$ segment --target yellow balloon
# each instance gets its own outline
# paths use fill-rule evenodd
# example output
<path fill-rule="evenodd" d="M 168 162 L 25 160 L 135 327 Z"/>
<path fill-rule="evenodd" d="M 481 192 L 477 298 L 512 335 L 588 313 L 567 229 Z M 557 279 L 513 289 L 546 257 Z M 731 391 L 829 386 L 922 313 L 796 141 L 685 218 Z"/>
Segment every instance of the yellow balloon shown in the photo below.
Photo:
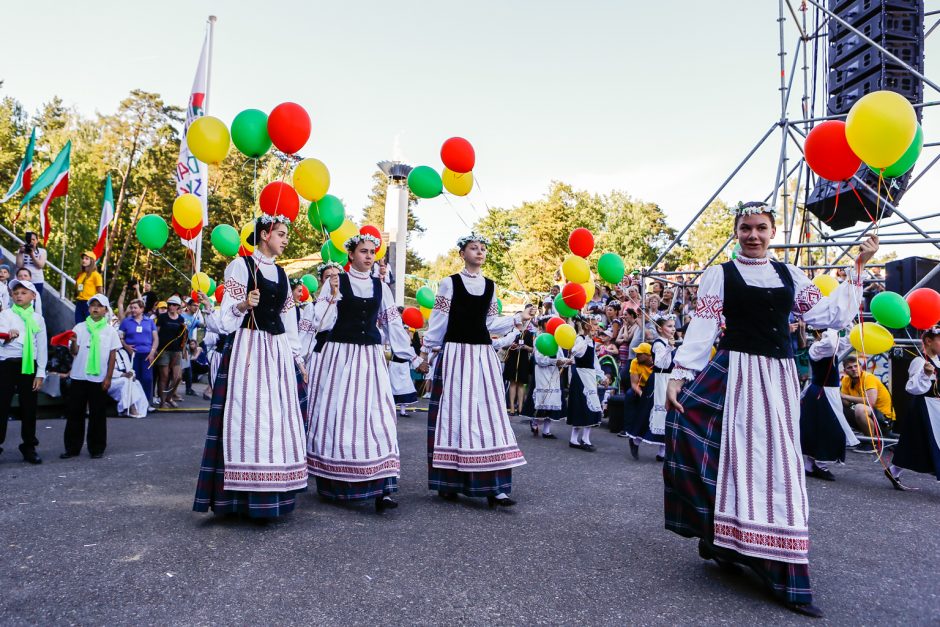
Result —
<path fill-rule="evenodd" d="M 569 282 L 578 283 L 584 283 L 590 281 L 590 269 L 587 261 L 579 256 L 571 254 L 566 257 L 562 264 L 562 273 Z"/>
<path fill-rule="evenodd" d="M 890 332 L 882 326 L 874 322 L 864 322 L 855 326 L 850 332 L 849 339 L 852 346 L 858 351 L 866 355 L 875 355 L 883 353 L 891 349 L 894 344 L 894 338 Z"/>
<path fill-rule="evenodd" d="M 330 176 L 327 166 L 321 161 L 314 158 L 308 158 L 301 161 L 295 168 L 293 174 L 293 185 L 300 196 L 310 201 L 319 201 L 328 193 L 330 182 Z"/>
<path fill-rule="evenodd" d="M 376 260 L 382 259 L 386 255 L 387 249 L 385 243 L 383 238 L 383 240 L 376 252 L 375 257 Z"/>
<path fill-rule="evenodd" d="M 241 245 L 250 252 L 254 252 L 254 246 L 249 243 L 248 239 L 254 232 L 254 222 L 248 222 L 241 228 L 240 235 Z"/>
<path fill-rule="evenodd" d="M 574 346 L 577 334 L 573 326 L 569 324 L 562 324 L 557 327 L 554 333 L 555 340 L 559 347 L 569 350 Z"/>
<path fill-rule="evenodd" d="M 345 242 L 350 238 L 358 234 L 360 229 L 351 221 L 347 218 L 339 227 L 330 234 L 330 239 L 334 246 L 341 251 L 345 250 Z"/>
<path fill-rule="evenodd" d="M 198 272 L 192 276 L 191 285 L 192 290 L 200 292 L 207 293 L 211 285 L 210 277 L 205 272 Z"/>
<path fill-rule="evenodd" d="M 173 216 L 178 224 L 184 229 L 193 229 L 201 223 L 202 219 L 202 205 L 198 197 L 191 193 L 187 193 L 180 196 L 174 201 L 172 210 Z"/>
<path fill-rule="evenodd" d="M 188 129 L 186 137 L 188 147 L 194 156 L 199 160 L 208 164 L 215 165 L 224 160 L 229 151 L 231 142 L 229 131 L 223 122 L 217 118 L 210 116 L 203 116 L 195 120 Z"/>
<path fill-rule="evenodd" d="M 473 182 L 473 177 L 472 172 L 462 173 L 457 173 L 450 170 L 445 167 L 442 173 L 442 179 L 444 188 L 449 192 L 457 196 L 466 196 L 472 190 Z"/>
<path fill-rule="evenodd" d="M 867 164 L 876 169 L 891 166 L 905 153 L 913 141 L 917 128 L 916 114 L 910 102 L 898 93 L 882 90 L 867 94 L 858 100 L 849 111 L 846 121 L 846 139 L 853 152 Z"/>
<path fill-rule="evenodd" d="M 584 288 L 586 293 L 586 300 L 589 301 L 593 298 L 596 288 L 595 284 L 593 280 L 590 280 L 581 284 Z"/>
<path fill-rule="evenodd" d="M 812 283 L 817 287 L 823 296 L 828 296 L 838 287 L 839 283 L 835 278 L 828 274 L 821 274 L 816 276 L 812 279 Z"/>
<path fill-rule="evenodd" d="M 429 320 L 430 316 L 431 316 L 432 310 L 433 309 L 421 306 L 420 309 L 422 315 L 425 321 Z"/>

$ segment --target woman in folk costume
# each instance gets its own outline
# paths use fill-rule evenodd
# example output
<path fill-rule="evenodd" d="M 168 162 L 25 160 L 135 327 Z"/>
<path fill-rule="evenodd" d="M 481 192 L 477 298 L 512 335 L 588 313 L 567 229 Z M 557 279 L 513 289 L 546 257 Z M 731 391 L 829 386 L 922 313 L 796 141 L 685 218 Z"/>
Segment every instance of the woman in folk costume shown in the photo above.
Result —
<path fill-rule="evenodd" d="M 735 260 L 707 269 L 701 277 L 696 310 L 675 359 L 667 396 L 671 406 L 666 425 L 666 462 L 664 467 L 666 528 L 686 537 L 699 537 L 699 555 L 729 567 L 736 562 L 750 567 L 788 609 L 811 616 L 823 614 L 813 603 L 808 570 L 808 511 L 799 437 L 799 388 L 789 331 L 789 315 L 791 311 L 816 328 L 844 328 L 858 312 L 862 290 L 857 278 L 845 282 L 826 298 L 798 268 L 768 259 L 767 249 L 776 232 L 774 214 L 763 202 L 738 205 L 734 229 L 742 250 Z M 876 236 L 862 244 L 854 277 L 879 248 Z M 726 327 L 716 356 L 709 362 L 711 349 L 723 322 Z"/>
<path fill-rule="evenodd" d="M 940 393 L 937 382 L 937 374 L 940 369 L 940 327 L 933 327 L 922 334 L 923 356 L 913 359 L 909 368 L 909 376 L 905 389 L 914 398 L 900 426 L 900 437 L 893 454 L 892 463 L 885 473 L 897 490 L 914 490 L 900 482 L 902 469 L 907 469 L 917 472 L 934 474 L 940 482 Z"/>
<path fill-rule="evenodd" d="M 625 429 L 618 436 L 629 438 L 629 446 L 631 455 L 635 460 L 639 460 L 639 445 L 644 441 L 658 445 L 651 431 L 650 419 L 654 404 L 655 379 L 653 375 L 654 365 L 652 346 L 645 341 L 635 347 L 634 352 L 636 356 L 630 363 L 629 369 L 630 381 L 630 388 L 625 395 L 624 406 L 625 417 L 624 421 Z"/>
<path fill-rule="evenodd" d="M 516 322 L 528 323 L 529 310 L 525 309 L 518 319 L 511 316 L 499 317 L 494 282 L 482 276 L 481 269 L 486 257 L 488 240 L 472 233 L 456 242 L 465 266 L 463 270 L 441 280 L 425 337 L 423 354 L 440 348 L 435 367 L 428 416 L 428 454 L 429 488 L 448 500 L 456 500 L 459 494 L 470 497 L 486 497 L 491 507 L 515 505 L 515 501 L 509 497 L 512 486 L 512 468 L 526 463 L 507 416 L 500 364 L 491 342 L 491 335 L 503 335 L 510 331 Z"/>
<path fill-rule="evenodd" d="M 555 435 L 551 433 L 552 422 L 561 420 L 564 415 L 562 405 L 561 370 L 564 366 L 572 364 L 573 360 L 565 358 L 560 351 L 553 357 L 548 357 L 537 351 L 534 355 L 534 383 L 532 395 L 534 410 L 533 417 L 530 421 L 530 426 L 533 436 L 538 436 L 540 428 L 542 437 L 546 439 L 556 439 Z M 539 320 L 538 326 L 541 331 L 545 332 L 545 326 L 550 317 L 546 316 Z"/>
<path fill-rule="evenodd" d="M 194 505 L 194 511 L 213 511 L 217 514 L 240 514 L 256 519 L 274 518 L 292 511 L 296 503 L 296 493 L 307 488 L 307 473 L 304 451 L 305 440 L 297 387 L 294 383 L 295 367 L 303 368 L 291 289 L 285 271 L 273 262 L 287 246 L 289 220 L 281 216 L 262 215 L 255 222 L 253 255 L 234 259 L 225 270 L 225 289 L 218 317 L 220 334 L 233 333 L 232 341 L 228 342 L 214 382 L 207 437 Z"/>
<path fill-rule="evenodd" d="M 828 463 L 845 462 L 845 447 L 858 445 L 859 441 L 846 420 L 842 410 L 839 373 L 839 359 L 850 347 L 848 339 L 837 330 L 830 329 L 818 335 L 808 351 L 811 375 L 810 383 L 803 392 L 800 404 L 800 439 L 806 476 L 832 481 L 836 479 L 828 468 Z"/>
<path fill-rule="evenodd" d="M 674 318 L 656 318 L 655 324 L 657 336 L 650 345 L 653 359 L 653 372 L 647 384 L 652 387 L 653 404 L 649 416 L 648 429 L 639 436 L 639 440 L 652 444 L 658 445 L 657 461 L 664 461 L 665 453 L 666 395 L 671 371 L 672 373 L 676 329 Z M 630 440 L 631 455 L 636 459 L 638 455 L 638 442 L 635 438 Z"/>
<path fill-rule="evenodd" d="M 374 499 L 377 513 L 398 506 L 391 496 L 397 489 L 400 466 L 395 411 L 380 330 L 385 332 L 395 354 L 409 358 L 415 366 L 424 368 L 422 361 L 415 356 L 389 287 L 370 274 L 379 240 L 367 234 L 353 236 L 345 243 L 351 266 L 348 272 L 324 284 L 316 304 L 320 330 L 330 332 L 311 383 L 315 393 L 309 407 L 307 453 L 308 472 L 316 477 L 318 493 L 325 498 L 338 501 Z"/>
<path fill-rule="evenodd" d="M 313 305 L 304 308 L 298 324 L 302 347 L 301 354 L 305 357 L 306 369 L 309 380 L 318 369 L 318 361 L 331 331 L 320 329 L 321 323 L 317 306 L 321 301 L 324 305 L 329 301 L 329 297 L 318 296 Z M 339 287 L 338 278 L 344 271 L 341 265 L 332 261 L 317 265 L 317 274 L 321 286 L 331 285 L 330 295 Z M 316 390 L 311 384 L 308 388 L 308 406 Z M 305 415 L 309 417 L 309 409 Z M 321 314 L 324 309 L 320 308 Z"/>
<path fill-rule="evenodd" d="M 567 414 L 567 422 L 572 428 L 568 446 L 590 452 L 596 451 L 596 447 L 590 441 L 590 430 L 601 423 L 602 409 L 598 393 L 598 377 L 604 378 L 605 374 L 599 364 L 594 346 L 593 335 L 596 329 L 596 323 L 593 317 L 578 316 L 574 318 L 575 328 L 578 334 L 570 354 L 573 363 L 569 369 L 569 392 Z"/>
<path fill-rule="evenodd" d="M 126 412 L 129 417 L 146 418 L 149 404 L 142 384 L 136 380 L 133 359 L 124 347 L 115 353 L 115 365 L 108 393 L 116 402 L 119 415 Z"/>

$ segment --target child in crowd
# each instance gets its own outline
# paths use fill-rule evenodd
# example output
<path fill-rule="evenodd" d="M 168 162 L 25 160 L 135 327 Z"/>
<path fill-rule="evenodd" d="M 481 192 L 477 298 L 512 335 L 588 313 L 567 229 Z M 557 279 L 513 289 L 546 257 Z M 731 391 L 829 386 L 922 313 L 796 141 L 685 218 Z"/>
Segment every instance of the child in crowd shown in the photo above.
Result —
<path fill-rule="evenodd" d="M 75 325 L 73 331 L 75 335 L 70 342 L 70 351 L 74 357 L 71 372 L 70 408 L 64 434 L 65 451 L 59 458 L 66 459 L 79 455 L 85 438 L 85 411 L 87 405 L 90 409 L 87 438 L 88 451 L 92 459 L 102 458 L 106 447 L 107 433 L 106 414 L 107 398 L 115 365 L 116 353 L 122 346 L 116 330 L 108 324 L 109 302 L 106 296 L 97 293 L 88 300 L 89 318 Z"/>
<path fill-rule="evenodd" d="M 551 433 L 551 425 L 553 421 L 561 420 L 564 415 L 561 386 L 561 370 L 566 366 L 573 364 L 573 360 L 563 357 L 561 351 L 554 357 L 548 357 L 537 351 L 533 354 L 535 363 L 533 401 L 535 410 L 534 417 L 530 421 L 530 426 L 533 436 L 538 436 L 540 425 L 542 437 L 546 439 L 556 439 L 555 435 Z M 545 332 L 546 323 L 551 318 L 547 315 L 539 320 L 538 327 L 540 332 Z"/>
<path fill-rule="evenodd" d="M 25 461 L 39 465 L 42 461 L 36 450 L 38 443 L 36 436 L 36 408 L 37 392 L 45 376 L 47 357 L 47 335 L 45 323 L 41 315 L 35 312 L 32 303 L 39 293 L 30 281 L 12 280 L 9 285 L 12 304 L 0 313 L 0 445 L 5 441 L 9 410 L 15 393 L 19 398 L 22 442 L 19 447 Z"/>

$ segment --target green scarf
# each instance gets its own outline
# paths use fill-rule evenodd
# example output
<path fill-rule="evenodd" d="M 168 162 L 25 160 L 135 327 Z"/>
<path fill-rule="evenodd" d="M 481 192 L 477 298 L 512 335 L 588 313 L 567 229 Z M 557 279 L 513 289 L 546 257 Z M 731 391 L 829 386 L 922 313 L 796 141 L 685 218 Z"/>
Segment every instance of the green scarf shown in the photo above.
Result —
<path fill-rule="evenodd" d="M 11 310 L 22 319 L 25 330 L 25 335 L 23 338 L 23 347 L 21 374 L 35 374 L 34 353 L 34 335 L 39 332 L 39 325 L 36 321 L 32 304 L 24 308 L 13 303 Z"/>
<path fill-rule="evenodd" d="M 89 352 L 86 364 L 85 374 L 95 376 L 100 375 L 100 356 L 101 332 L 108 324 L 106 317 L 103 317 L 96 322 L 90 316 L 86 319 L 85 324 L 90 336 Z"/>

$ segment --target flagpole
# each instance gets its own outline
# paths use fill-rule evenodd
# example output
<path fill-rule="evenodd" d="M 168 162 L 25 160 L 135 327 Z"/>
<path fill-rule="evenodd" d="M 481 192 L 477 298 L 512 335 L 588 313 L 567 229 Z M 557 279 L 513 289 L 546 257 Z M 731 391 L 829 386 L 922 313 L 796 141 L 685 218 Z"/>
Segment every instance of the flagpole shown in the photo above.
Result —
<path fill-rule="evenodd" d="M 68 199 L 69 195 L 66 195 L 64 215 L 63 226 L 63 240 L 61 258 L 60 267 L 62 271 L 60 275 L 61 277 L 60 298 L 67 299 L 66 290 L 65 259 L 66 251 L 66 246 L 68 239 L 68 208 L 69 204 Z"/>
<path fill-rule="evenodd" d="M 214 27 L 218 17 L 211 14 L 208 18 L 208 50 L 206 74 L 206 87 L 204 105 L 204 114 L 208 116 L 209 110 L 209 106 L 213 51 L 214 37 Z M 201 271 L 202 241 L 205 238 L 200 238 L 200 245 L 195 252 L 195 271 Z M 205 177 L 206 213 L 208 210 L 209 180 L 209 165 L 205 163 L 206 173 Z M 208 222 L 203 226 L 208 228 Z"/>

